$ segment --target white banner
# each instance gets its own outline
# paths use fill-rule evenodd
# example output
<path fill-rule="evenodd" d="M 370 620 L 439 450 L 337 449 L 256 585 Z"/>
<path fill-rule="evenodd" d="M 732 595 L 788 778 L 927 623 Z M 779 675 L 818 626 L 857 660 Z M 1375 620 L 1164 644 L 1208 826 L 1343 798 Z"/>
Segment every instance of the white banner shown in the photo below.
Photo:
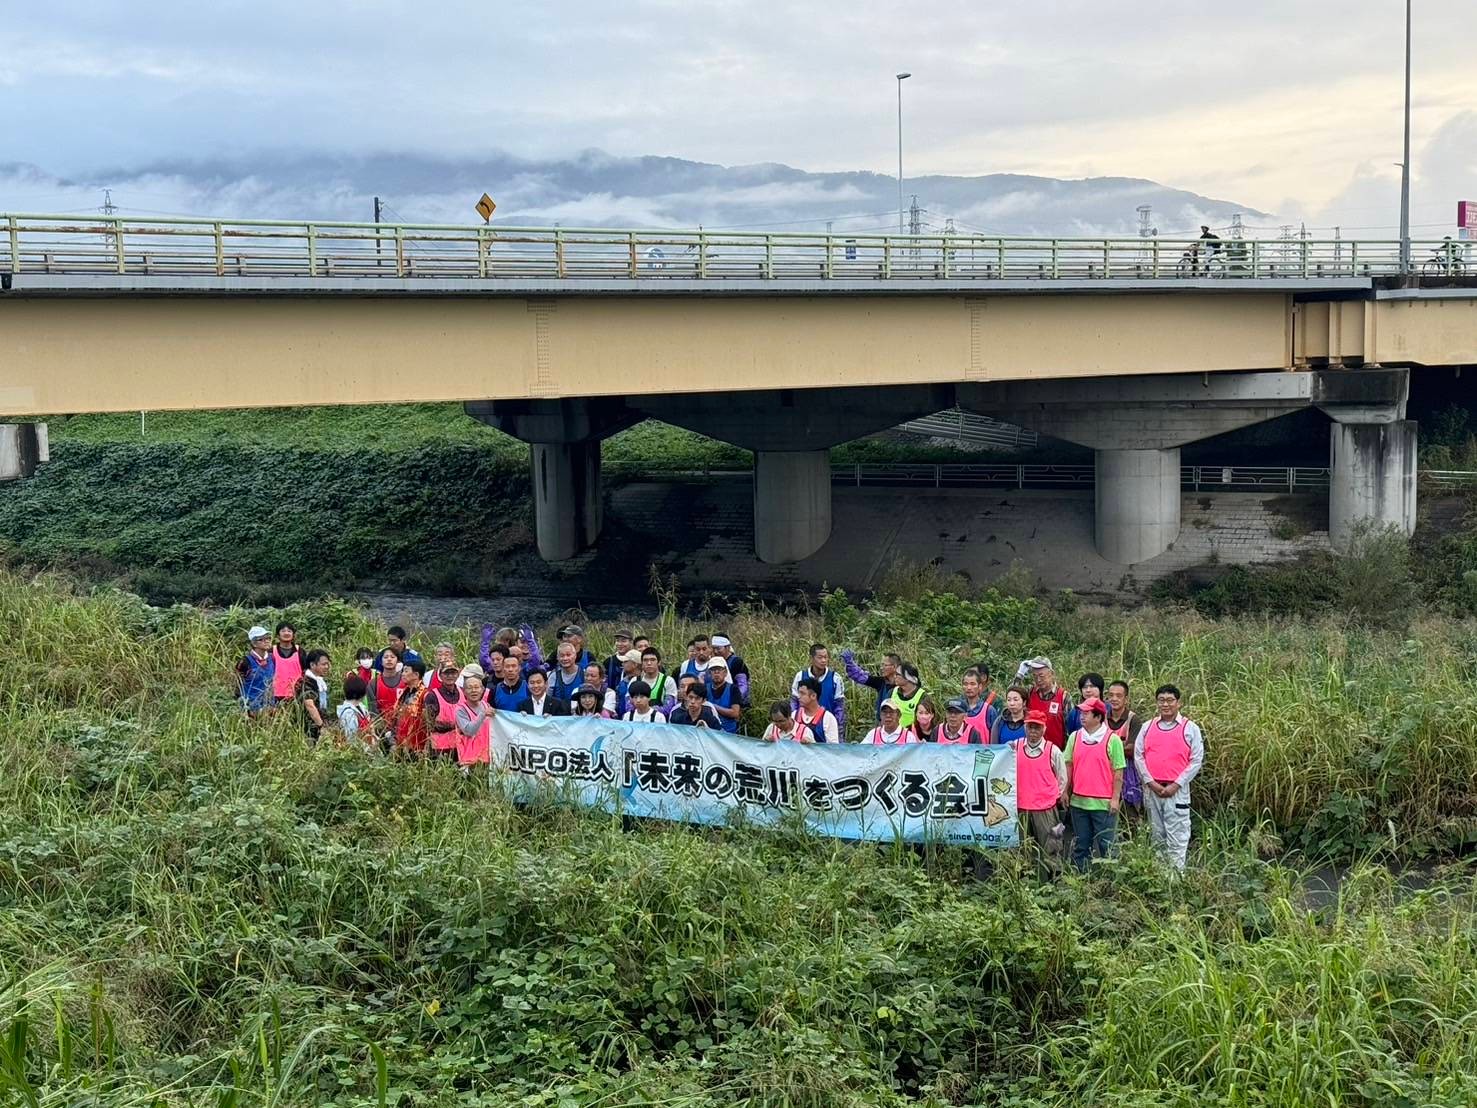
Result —
<path fill-rule="evenodd" d="M 770 825 L 798 815 L 817 833 L 853 840 L 957 843 L 981 847 L 1011 847 L 1018 844 L 1015 756 L 1010 746 L 911 744 L 901 746 L 770 743 L 700 727 L 633 723 L 595 718 L 546 718 L 500 712 L 493 717 L 492 770 L 509 781 L 520 800 L 555 791 L 588 806 L 632 816 L 717 825 L 727 824 L 740 809 L 748 820 Z"/>

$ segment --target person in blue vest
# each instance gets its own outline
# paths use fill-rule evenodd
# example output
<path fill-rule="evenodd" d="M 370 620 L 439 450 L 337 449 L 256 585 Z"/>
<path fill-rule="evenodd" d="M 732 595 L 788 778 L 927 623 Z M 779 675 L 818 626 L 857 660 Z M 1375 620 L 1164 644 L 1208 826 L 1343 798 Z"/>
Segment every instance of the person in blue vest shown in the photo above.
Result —
<path fill-rule="evenodd" d="M 730 638 L 724 633 L 720 632 L 712 636 L 711 643 L 713 654 L 725 661 L 728 667 L 730 680 L 736 687 L 745 706 L 750 703 L 750 675 L 747 665 L 739 655 L 733 651 Z"/>
<path fill-rule="evenodd" d="M 521 703 L 530 697 L 527 682 L 523 675 L 521 662 L 514 654 L 504 656 L 501 662 L 501 671 L 502 679 L 495 686 L 492 694 L 493 706 L 496 711 L 518 712 Z"/>
<path fill-rule="evenodd" d="M 810 646 L 810 663 L 808 667 L 797 672 L 792 682 L 791 697 L 793 710 L 799 710 L 798 688 L 801 680 L 809 676 L 820 686 L 819 705 L 835 717 L 840 734 L 845 735 L 845 695 L 844 684 L 837 673 L 829 667 L 829 652 L 825 644 L 815 643 Z"/>
<path fill-rule="evenodd" d="M 742 698 L 735 683 L 731 681 L 727 663 L 722 658 L 714 656 L 709 660 L 704 681 L 707 703 L 719 716 L 722 729 L 728 733 L 738 733 L 743 707 Z"/>
<path fill-rule="evenodd" d="M 271 633 L 264 627 L 257 625 L 246 632 L 250 649 L 236 667 L 240 698 L 249 716 L 254 717 L 268 710 L 274 704 L 273 685 L 275 670 Z"/>

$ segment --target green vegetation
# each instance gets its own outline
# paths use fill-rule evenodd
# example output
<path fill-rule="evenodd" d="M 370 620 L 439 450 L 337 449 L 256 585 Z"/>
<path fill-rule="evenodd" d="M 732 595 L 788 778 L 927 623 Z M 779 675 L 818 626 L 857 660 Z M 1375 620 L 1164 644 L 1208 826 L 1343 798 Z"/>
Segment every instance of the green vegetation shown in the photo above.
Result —
<path fill-rule="evenodd" d="M 223 681 L 253 612 L 150 608 L 125 592 L 80 593 L 64 579 L 0 577 L 0 617 L 9 632 L 0 775 L 0 1103 L 57 1106 L 473 1105 L 865 1108 L 910 1105 L 1467 1105 L 1477 1098 L 1477 923 L 1470 875 L 1454 871 L 1425 893 L 1404 895 L 1381 869 L 1358 869 L 1336 906 L 1309 911 L 1295 871 L 1257 859 L 1246 847 L 1304 827 L 1309 844 L 1362 851 L 1380 826 L 1388 849 L 1412 849 L 1477 792 L 1477 696 L 1467 675 L 1471 632 L 1446 622 L 1421 628 L 1420 647 L 1383 633 L 1164 617 L 1135 622 L 988 593 L 969 600 L 917 590 L 859 610 L 836 594 L 817 618 L 742 612 L 728 621 L 762 689 L 775 687 L 822 628 L 865 646 L 894 639 L 937 671 L 968 657 L 1050 648 L 1068 673 L 1081 664 L 1184 684 L 1211 740 L 1206 778 L 1191 874 L 1174 882 L 1132 841 L 1119 863 L 1056 886 L 1039 886 L 1002 854 L 989 881 L 962 880 L 959 854 L 845 846 L 799 832 L 642 826 L 554 806 L 515 809 L 490 785 L 445 766 L 391 763 L 325 745 L 310 751 L 289 719 L 254 725 L 237 713 Z M 347 652 L 383 632 L 331 600 L 292 610 L 305 640 Z M 679 642 L 688 626 L 668 612 L 655 634 Z"/>
<path fill-rule="evenodd" d="M 331 590 L 384 586 L 446 594 L 495 591 L 504 562 L 531 547 L 532 513 L 527 446 L 466 416 L 458 404 L 417 405 L 148 414 L 142 432 L 137 415 L 78 416 L 51 424 L 54 459 L 31 480 L 0 486 L 0 562 L 69 569 L 120 582 L 157 602 L 196 601 L 278 603 Z M 749 452 L 650 420 L 611 437 L 602 448 L 607 477 L 749 466 Z M 837 462 L 924 461 L 959 457 L 948 449 L 927 451 L 878 440 L 862 440 L 836 450 Z"/>

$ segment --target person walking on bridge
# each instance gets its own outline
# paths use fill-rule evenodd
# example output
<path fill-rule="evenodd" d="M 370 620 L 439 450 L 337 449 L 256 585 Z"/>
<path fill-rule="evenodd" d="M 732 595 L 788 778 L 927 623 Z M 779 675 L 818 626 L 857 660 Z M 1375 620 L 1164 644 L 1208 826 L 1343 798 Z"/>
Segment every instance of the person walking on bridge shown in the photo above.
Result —
<path fill-rule="evenodd" d="M 1191 830 L 1191 803 L 1190 784 L 1200 771 L 1204 757 L 1203 738 L 1200 727 L 1180 714 L 1181 692 L 1174 684 L 1163 684 L 1155 692 L 1157 716 L 1142 726 L 1134 744 L 1134 758 L 1144 789 L 1144 801 L 1149 820 L 1150 840 L 1156 851 L 1179 872 L 1185 869 Z"/>

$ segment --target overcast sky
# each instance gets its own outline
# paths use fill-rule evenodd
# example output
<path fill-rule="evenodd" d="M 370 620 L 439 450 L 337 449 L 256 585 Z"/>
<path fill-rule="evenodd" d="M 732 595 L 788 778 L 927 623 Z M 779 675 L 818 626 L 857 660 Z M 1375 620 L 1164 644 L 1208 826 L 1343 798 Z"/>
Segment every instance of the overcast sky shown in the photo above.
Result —
<path fill-rule="evenodd" d="M 947 0 L 913 4 L 876 0 L 804 4 L 749 0 L 542 0 L 538 3 L 382 0 L 5 2 L 0 60 L 0 163 L 27 163 L 41 172 L 0 180 L 0 206 L 39 210 L 77 198 L 52 176 L 92 185 L 156 164 L 300 152 L 359 155 L 395 152 L 473 159 L 497 150 L 528 158 L 562 157 L 593 146 L 617 155 L 663 154 L 727 164 L 780 162 L 806 169 L 896 171 L 896 70 L 913 71 L 903 90 L 908 174 L 1017 172 L 1065 177 L 1133 175 L 1356 234 L 1392 227 L 1396 219 L 1404 4 L 1395 0 Z M 1441 234 L 1459 197 L 1477 197 L 1477 1 L 1416 0 L 1414 137 L 1416 234 Z"/>

